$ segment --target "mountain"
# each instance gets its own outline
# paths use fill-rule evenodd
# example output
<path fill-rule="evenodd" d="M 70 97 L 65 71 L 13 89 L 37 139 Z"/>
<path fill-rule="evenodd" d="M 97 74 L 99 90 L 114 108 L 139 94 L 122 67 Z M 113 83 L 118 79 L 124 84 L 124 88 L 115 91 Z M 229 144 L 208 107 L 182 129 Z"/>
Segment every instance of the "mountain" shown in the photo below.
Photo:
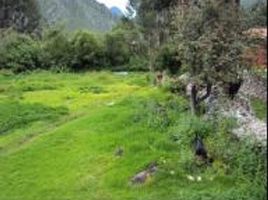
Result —
<path fill-rule="evenodd" d="M 39 5 L 41 14 L 47 23 L 51 25 L 52 24 L 63 22 L 69 30 L 86 29 L 97 31 L 108 31 L 119 21 L 119 17 L 113 15 L 109 9 L 104 5 L 99 3 L 94 0 L 36 0 Z"/>
<path fill-rule="evenodd" d="M 3 28 L 9 28 L 11 27 L 18 31 L 23 32 L 32 32 L 36 30 L 37 30 L 41 16 L 39 15 L 38 6 L 35 0 L 10 0 L 6 1 L 0 0 L 0 29 Z"/>
<path fill-rule="evenodd" d="M 240 0 L 241 5 L 246 8 L 250 8 L 250 7 L 259 2 L 266 2 L 266 0 Z"/>
<path fill-rule="evenodd" d="M 115 16 L 120 17 L 124 15 L 122 11 L 117 7 L 113 7 L 111 8 L 110 9 L 110 10 L 113 16 Z"/>

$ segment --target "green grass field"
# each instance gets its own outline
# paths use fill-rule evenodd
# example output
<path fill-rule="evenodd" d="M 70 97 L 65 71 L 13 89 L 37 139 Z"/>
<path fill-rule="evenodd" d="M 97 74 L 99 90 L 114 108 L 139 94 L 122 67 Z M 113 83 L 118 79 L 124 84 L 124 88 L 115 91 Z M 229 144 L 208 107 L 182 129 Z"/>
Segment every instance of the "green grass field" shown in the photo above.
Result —
<path fill-rule="evenodd" d="M 228 135 L 224 123 L 220 123 L 220 127 L 214 130 L 214 125 L 191 117 L 188 113 L 188 101 L 180 97 L 176 97 L 162 90 L 151 85 L 149 75 L 145 74 L 132 73 L 126 76 L 109 72 L 96 72 L 81 74 L 40 72 L 30 74 L 6 76 L 0 74 L 0 200 L 258 200 L 264 200 L 266 192 L 263 167 L 265 159 L 252 153 L 252 149 L 248 149 L 246 145 L 235 141 Z M 207 136 L 206 143 L 211 154 L 215 160 L 212 166 L 205 167 L 195 162 L 190 143 L 191 134 L 198 131 Z M 142 185 L 134 185 L 130 183 L 131 178 L 155 160 L 159 165 L 157 173 Z M 188 175 L 201 177 L 202 181 L 191 181 L 187 179 Z M 122 157 L 117 157 L 114 152 L 119 148 L 123 148 L 124 152 Z"/>

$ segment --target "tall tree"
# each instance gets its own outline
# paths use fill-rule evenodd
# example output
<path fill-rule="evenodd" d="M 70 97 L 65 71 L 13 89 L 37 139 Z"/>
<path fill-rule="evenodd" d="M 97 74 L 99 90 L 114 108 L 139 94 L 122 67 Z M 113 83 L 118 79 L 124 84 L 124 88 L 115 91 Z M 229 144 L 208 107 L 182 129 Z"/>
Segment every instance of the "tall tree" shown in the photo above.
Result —
<path fill-rule="evenodd" d="M 135 0 L 131 0 L 130 5 L 137 10 L 137 20 L 139 24 L 143 27 L 143 32 L 149 47 L 150 66 L 150 70 L 153 71 L 154 67 L 153 65 L 156 53 L 161 45 L 166 41 L 169 36 L 169 28 L 171 20 L 171 15 L 170 8 L 176 5 L 181 1 L 175 0 L 141 0 L 143 1 Z"/>
<path fill-rule="evenodd" d="M 183 67 L 190 73 L 191 77 L 190 94 L 191 92 L 191 103 L 192 113 L 195 114 L 198 109 L 198 105 L 210 95 L 212 86 L 218 84 L 235 83 L 241 79 L 243 70 L 246 66 L 242 58 L 244 45 L 246 42 L 247 37 L 243 34 L 246 29 L 245 23 L 243 23 L 243 16 L 240 11 L 239 7 L 232 5 L 237 2 L 226 3 L 226 1 L 206 0 L 193 3 L 186 7 L 178 7 L 174 12 L 176 16 L 173 24 L 174 32 L 172 39 L 177 45 L 178 52 L 180 52 L 180 56 Z M 206 89 L 206 92 L 202 95 L 198 95 L 203 85 Z"/>

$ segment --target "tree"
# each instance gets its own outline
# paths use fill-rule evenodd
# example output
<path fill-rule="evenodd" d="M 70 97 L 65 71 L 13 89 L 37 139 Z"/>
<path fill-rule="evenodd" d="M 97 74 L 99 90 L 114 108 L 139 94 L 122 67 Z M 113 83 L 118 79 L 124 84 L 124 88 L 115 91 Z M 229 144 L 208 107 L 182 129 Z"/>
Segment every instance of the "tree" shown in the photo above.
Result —
<path fill-rule="evenodd" d="M 147 42 L 149 53 L 148 51 L 150 61 L 150 65 L 149 67 L 151 71 L 154 71 L 155 69 L 154 63 L 159 49 L 167 40 L 169 36 L 169 28 L 171 20 L 171 15 L 170 8 L 178 4 L 179 0 L 141 0 L 143 1 L 135 0 L 131 0 L 130 3 L 131 7 L 136 9 L 137 13 L 137 20 L 138 24 L 142 27 L 142 31 L 144 35 L 144 37 Z"/>
<path fill-rule="evenodd" d="M 146 53 L 146 48 L 144 45 L 144 40 L 143 36 L 140 31 L 140 27 L 131 19 L 127 18 L 122 18 L 121 22 L 110 32 L 105 35 L 105 39 L 106 55 L 111 66 L 118 66 L 120 67 L 127 64 L 131 64 L 130 62 L 135 58 L 140 58 L 140 60 L 146 56 L 147 52 Z"/>
<path fill-rule="evenodd" d="M 71 41 L 72 50 L 73 56 L 72 64 L 71 64 L 73 69 L 79 71 L 79 70 L 96 69 L 104 66 L 100 66 L 104 63 L 102 61 L 104 58 L 104 45 L 103 45 L 101 40 L 100 39 L 98 40 L 94 34 L 86 31 L 77 31 Z"/>
<path fill-rule="evenodd" d="M 213 85 L 231 83 L 239 81 L 241 79 L 243 70 L 246 66 L 242 58 L 243 49 L 246 41 L 246 36 L 242 33 L 247 29 L 243 22 L 243 16 L 240 11 L 239 7 L 233 6 L 234 5 L 223 1 L 209 0 L 205 0 L 189 4 L 187 7 L 177 7 L 174 11 L 175 18 L 173 22 L 173 36 L 170 38 L 177 44 L 177 48 L 180 55 L 182 65 L 191 75 L 190 94 L 191 109 L 193 114 L 196 114 L 199 106 L 201 102 L 210 96 Z M 206 89 L 206 92 L 202 95 L 197 94 L 203 89 L 203 85 Z"/>
<path fill-rule="evenodd" d="M 256 3 L 247 10 L 247 23 L 249 27 L 249 28 L 256 27 L 266 27 L 267 25 L 267 1 L 259 1 Z"/>

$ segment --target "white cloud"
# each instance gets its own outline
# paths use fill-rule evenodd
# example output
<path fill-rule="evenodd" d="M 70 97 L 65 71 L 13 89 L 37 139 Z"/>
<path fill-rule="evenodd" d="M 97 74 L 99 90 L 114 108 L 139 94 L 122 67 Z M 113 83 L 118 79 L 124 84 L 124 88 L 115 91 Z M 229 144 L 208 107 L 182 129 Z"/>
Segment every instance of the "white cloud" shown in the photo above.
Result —
<path fill-rule="evenodd" d="M 128 0 L 96 0 L 99 2 L 104 4 L 109 8 L 113 7 L 114 6 L 118 7 L 119 8 L 123 11 L 126 11 L 126 7 L 128 3 Z"/>

